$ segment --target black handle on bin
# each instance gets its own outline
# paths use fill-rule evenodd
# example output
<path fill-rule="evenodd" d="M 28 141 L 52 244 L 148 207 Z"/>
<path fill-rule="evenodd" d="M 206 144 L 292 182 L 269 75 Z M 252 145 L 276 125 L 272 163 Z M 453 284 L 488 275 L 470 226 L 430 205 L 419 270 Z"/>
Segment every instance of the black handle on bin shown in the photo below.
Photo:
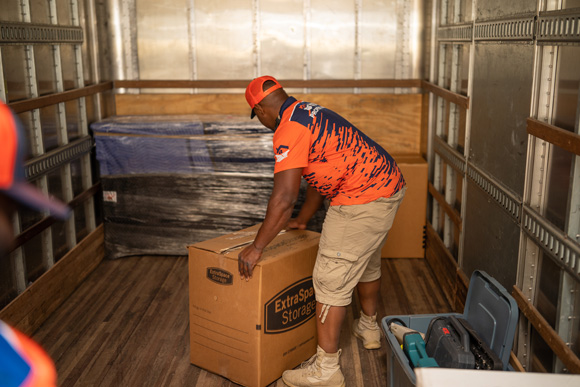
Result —
<path fill-rule="evenodd" d="M 451 324 L 459 335 L 464 352 L 470 352 L 470 339 L 469 334 L 455 316 L 449 316 L 449 320 Z"/>

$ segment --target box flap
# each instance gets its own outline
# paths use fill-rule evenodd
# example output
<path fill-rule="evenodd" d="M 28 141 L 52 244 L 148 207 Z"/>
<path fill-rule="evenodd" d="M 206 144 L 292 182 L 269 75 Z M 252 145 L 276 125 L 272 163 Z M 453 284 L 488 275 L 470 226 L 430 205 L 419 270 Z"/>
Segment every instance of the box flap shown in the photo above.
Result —
<path fill-rule="evenodd" d="M 251 227 L 225 235 L 224 235 L 188 246 L 189 247 L 210 251 L 219 254 L 223 254 L 228 252 L 228 251 L 248 245 L 253 242 L 261 224 L 258 224 Z"/>
<path fill-rule="evenodd" d="M 188 246 L 189 249 L 198 249 L 212 252 L 228 258 L 237 260 L 239 252 L 246 246 L 253 242 L 261 224 L 258 224 L 251 227 L 222 236 Z M 290 253 L 293 247 L 303 243 L 310 244 L 319 244 L 320 233 L 306 230 L 282 230 L 270 244 L 265 248 L 261 259 L 258 263 L 258 265 L 280 258 Z"/>

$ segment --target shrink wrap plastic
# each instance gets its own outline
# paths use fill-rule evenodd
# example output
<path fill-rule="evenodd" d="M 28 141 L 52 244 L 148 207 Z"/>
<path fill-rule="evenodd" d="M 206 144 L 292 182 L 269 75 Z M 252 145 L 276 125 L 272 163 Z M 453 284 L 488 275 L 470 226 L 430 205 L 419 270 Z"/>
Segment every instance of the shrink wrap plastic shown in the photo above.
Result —
<path fill-rule="evenodd" d="M 106 257 L 110 259 L 133 255 L 187 255 L 186 246 L 251 226 L 263 220 L 273 185 L 274 158 L 272 148 L 273 132 L 254 121 L 234 117 L 172 116 L 123 116 L 110 118 L 90 125 L 94 135 L 103 191 L 103 208 Z M 321 231 L 325 210 L 321 208 L 307 227 L 314 231 Z M 297 205 L 294 211 L 294 217 L 303 203 L 306 185 L 303 180 Z"/>

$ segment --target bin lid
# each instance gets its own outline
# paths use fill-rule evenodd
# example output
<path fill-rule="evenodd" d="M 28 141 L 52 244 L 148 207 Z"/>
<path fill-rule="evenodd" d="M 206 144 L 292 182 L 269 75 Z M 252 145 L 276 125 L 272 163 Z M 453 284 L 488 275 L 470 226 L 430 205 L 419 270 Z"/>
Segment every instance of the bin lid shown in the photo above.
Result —
<path fill-rule="evenodd" d="M 518 308 L 515 300 L 500 283 L 485 272 L 476 270 L 471 277 L 464 312 L 464 317 L 472 326 L 489 347 L 497 354 L 502 361 L 505 370 L 507 368 L 514 338 L 518 317 Z"/>

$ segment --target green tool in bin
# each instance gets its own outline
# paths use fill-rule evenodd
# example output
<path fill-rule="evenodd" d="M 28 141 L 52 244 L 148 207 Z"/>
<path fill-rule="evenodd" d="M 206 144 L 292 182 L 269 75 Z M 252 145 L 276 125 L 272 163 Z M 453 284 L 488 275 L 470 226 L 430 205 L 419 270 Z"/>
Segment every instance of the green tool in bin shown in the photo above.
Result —
<path fill-rule="evenodd" d="M 387 339 L 387 386 L 398 387 L 414 387 L 416 383 L 416 376 L 410 361 L 403 351 L 398 341 L 389 329 L 388 322 L 397 319 L 409 328 L 419 332 L 426 332 L 432 319 L 436 317 L 453 315 L 466 320 L 497 356 L 502 360 L 503 370 L 508 370 L 510 353 L 512 348 L 518 317 L 518 308 L 514 299 L 499 282 L 484 272 L 475 270 L 471 277 L 465 306 L 463 314 L 454 313 L 414 315 L 388 316 L 382 319 L 382 327 Z"/>
<path fill-rule="evenodd" d="M 425 346 L 425 342 L 422 337 L 420 333 L 414 332 L 408 332 L 403 337 L 403 351 L 407 356 L 410 360 L 413 367 L 438 367 L 437 362 L 433 358 L 428 356 L 426 352 Z"/>

